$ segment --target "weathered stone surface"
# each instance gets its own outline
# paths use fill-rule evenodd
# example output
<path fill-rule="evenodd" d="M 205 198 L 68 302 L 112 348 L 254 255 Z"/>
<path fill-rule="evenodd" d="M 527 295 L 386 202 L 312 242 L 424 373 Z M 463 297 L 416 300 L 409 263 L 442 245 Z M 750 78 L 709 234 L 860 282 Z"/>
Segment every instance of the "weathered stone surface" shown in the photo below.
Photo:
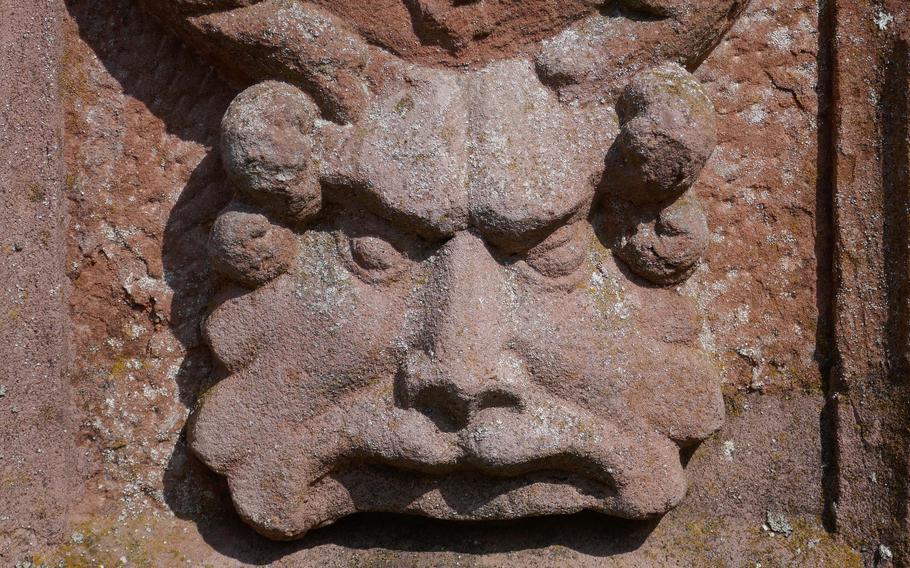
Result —
<path fill-rule="evenodd" d="M 230 210 L 222 213 L 212 227 L 209 243 L 208 253 L 214 269 L 226 277 L 248 287 L 256 287 L 276 278 L 288 270 L 295 256 L 296 243 L 291 232 L 271 224 L 265 216 L 240 210 Z"/>
<path fill-rule="evenodd" d="M 818 140 L 818 105 L 816 76 L 819 36 L 814 1 L 796 4 L 774 1 L 755 2 L 725 40 L 696 74 L 712 98 L 718 114 L 718 146 L 691 192 L 701 201 L 709 220 L 711 243 L 699 268 L 686 283 L 686 293 L 695 296 L 706 321 L 701 337 L 708 350 L 720 360 L 728 388 L 782 395 L 796 389 L 818 392 L 822 383 L 819 362 L 824 360 L 827 284 L 819 274 L 824 272 L 827 242 L 824 200 L 815 190 L 820 183 Z"/>
<path fill-rule="evenodd" d="M 705 214 L 694 199 L 682 199 L 655 213 L 644 213 L 645 217 L 642 221 L 632 224 L 629 234 L 623 234 L 615 246 L 617 255 L 640 277 L 659 285 L 675 284 L 686 279 L 696 268 L 708 246 L 710 236 Z M 618 217 L 617 213 L 630 210 L 625 208 L 613 212 L 612 219 Z"/>
<path fill-rule="evenodd" d="M 535 0 L 518 11 L 507 1 L 469 3 L 441 8 L 449 2 L 410 0 L 396 7 L 385 1 L 367 11 L 349 6 L 350 2 L 297 2 L 290 0 L 264 0 L 230 10 L 221 9 L 194 16 L 173 9 L 171 0 L 142 0 L 153 11 L 239 82 L 257 82 L 267 78 L 281 78 L 307 87 L 331 119 L 346 122 L 356 119 L 368 103 L 367 92 L 383 82 L 382 63 L 390 53 L 370 48 L 363 37 L 411 61 L 449 59 L 456 54 L 480 66 L 517 50 L 540 54 L 535 65 L 544 81 L 556 87 L 564 100 L 611 100 L 634 72 L 670 60 L 694 70 L 734 22 L 747 4 L 741 0 L 712 0 L 699 3 L 696 9 L 671 0 L 642 3 L 636 0 L 613 3 L 583 0 L 568 2 L 565 7 L 550 0 Z M 577 20 L 575 24 L 544 45 L 527 44 L 528 37 L 545 37 L 561 30 L 555 26 Z M 402 36 L 402 24 L 410 25 L 419 42 L 433 49 L 413 49 L 413 39 Z M 379 23 L 373 14 L 385 7 L 390 8 L 385 23 Z M 466 36 L 472 36 L 473 49 L 462 55 Z M 520 34 L 526 39 L 506 43 L 503 39 Z"/>
<path fill-rule="evenodd" d="M 558 90 L 560 98 L 565 101 L 588 101 L 615 97 L 631 76 L 643 70 L 669 60 L 693 70 L 704 60 L 746 7 L 747 2 L 742 0 L 705 1 L 693 3 L 679 0 L 630 0 L 616 3 L 601 3 L 601 10 L 581 20 L 544 43 L 535 60 L 541 77 Z"/>
<path fill-rule="evenodd" d="M 305 93 L 288 84 L 274 81 L 267 81 L 246 90 L 233 101 L 222 122 L 222 159 L 230 180 L 247 198 L 257 201 L 293 222 L 303 223 L 320 210 L 322 197 L 317 172 L 312 157 L 315 122 L 319 115 L 315 105 Z"/>
<path fill-rule="evenodd" d="M 540 80 L 531 61 L 516 58 L 465 71 L 432 69 L 377 52 L 373 60 L 383 78 L 343 126 L 319 119 L 310 100 L 292 86 L 269 81 L 245 90 L 232 104 L 222 124 L 224 161 L 230 177 L 245 194 L 278 193 L 317 168 L 325 199 L 322 213 L 308 226 L 300 226 L 297 262 L 288 268 L 278 249 L 292 249 L 263 225 L 267 219 L 229 210 L 215 223 L 212 240 L 218 271 L 257 291 L 228 298 L 206 319 L 205 338 L 228 376 L 205 394 L 188 437 L 193 451 L 210 467 L 226 477 L 240 516 L 267 537 L 292 539 L 358 511 L 401 512 L 457 520 L 505 519 L 592 510 L 630 519 L 653 518 L 678 504 L 687 490 L 679 452 L 710 436 L 723 422 L 718 369 L 698 346 L 694 302 L 673 291 L 636 287 L 601 243 L 599 204 L 623 198 L 624 192 L 601 192 L 604 178 L 637 185 L 626 193 L 662 203 L 657 226 L 640 228 L 622 256 L 634 260 L 634 270 L 664 285 L 688 276 L 707 245 L 706 218 L 690 200 L 668 203 L 691 186 L 714 147 L 713 107 L 695 78 L 679 65 L 665 65 L 636 76 L 619 102 L 619 122 L 610 104 L 569 105 Z M 246 37 L 278 37 L 304 52 L 318 43 L 327 58 L 342 57 L 344 46 L 290 36 L 275 27 L 278 23 L 242 9 L 227 20 L 209 19 L 215 33 L 246 19 Z M 312 7 L 265 1 L 255 7 L 308 21 L 319 17 Z M 606 160 L 620 123 L 618 162 Z M 622 311 L 610 308 L 608 297 L 624 297 Z M 327 34 L 341 34 L 342 24 L 327 24 Z"/>
<path fill-rule="evenodd" d="M 715 119 L 714 107 L 701 85 L 679 65 L 671 64 L 647 70 L 634 77 L 617 102 L 617 110 L 621 126 L 614 153 L 608 158 L 610 167 L 607 182 L 612 194 L 638 203 L 663 202 L 677 197 L 693 185 L 716 145 Z"/>

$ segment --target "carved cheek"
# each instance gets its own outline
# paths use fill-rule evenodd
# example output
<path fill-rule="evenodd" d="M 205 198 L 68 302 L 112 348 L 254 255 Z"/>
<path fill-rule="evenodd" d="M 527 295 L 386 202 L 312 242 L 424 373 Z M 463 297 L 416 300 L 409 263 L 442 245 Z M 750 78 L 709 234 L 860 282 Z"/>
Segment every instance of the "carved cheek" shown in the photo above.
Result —
<path fill-rule="evenodd" d="M 719 392 L 717 369 L 705 355 L 691 345 L 663 342 L 656 333 L 643 332 L 641 327 L 653 324 L 646 316 L 650 311 L 665 312 L 673 305 L 665 306 L 659 293 L 642 299 L 595 278 L 590 288 L 575 290 L 569 293 L 537 292 L 525 294 L 517 344 L 533 380 L 557 398 L 575 403 L 595 415 L 616 423 L 645 423 L 681 445 L 688 445 L 704 439 L 718 428 L 723 420 L 723 407 Z"/>
<path fill-rule="evenodd" d="M 518 330 L 522 355 L 528 365 L 532 379 L 558 398 L 574 402 L 598 416 L 615 417 L 622 412 L 622 392 L 626 388 L 621 376 L 624 360 L 628 358 L 620 330 L 607 328 L 602 325 L 603 315 L 597 308 L 586 289 L 577 288 L 567 293 L 563 290 L 537 291 L 527 294 Z"/>
<path fill-rule="evenodd" d="M 255 291 L 227 301 L 213 312 L 205 324 L 206 337 L 217 358 L 232 372 L 261 361 L 281 361 L 309 376 L 308 380 L 324 385 L 324 390 L 356 388 L 379 378 L 391 378 L 394 372 L 391 344 L 400 329 L 404 311 L 403 298 L 406 293 L 395 287 L 374 286 L 361 281 L 350 272 L 338 254 L 332 236 L 314 231 L 300 237 L 299 255 L 292 272 Z"/>
<path fill-rule="evenodd" d="M 629 394 L 630 400 L 658 431 L 682 446 L 690 446 L 708 437 L 722 425 L 724 418 L 724 408 L 720 385 L 720 375 L 718 366 L 707 354 L 690 347 L 666 345 L 655 342 L 651 352 L 641 359 L 640 367 L 645 370 Z"/>
<path fill-rule="evenodd" d="M 405 310 L 403 304 L 406 293 L 402 284 L 386 286 L 362 281 L 352 272 L 338 253 L 332 235 L 322 234 L 302 246 L 300 268 L 293 276 L 293 288 L 290 301 L 292 307 L 284 316 L 292 332 L 289 345 L 280 356 L 297 359 L 301 368 L 316 380 L 342 388 L 358 388 L 380 379 L 391 379 L 394 374 L 392 344 L 400 329 Z"/>
<path fill-rule="evenodd" d="M 208 316 L 203 325 L 204 336 L 216 359 L 230 372 L 235 372 L 249 365 L 258 354 L 260 346 L 268 331 L 265 322 L 269 319 L 260 313 L 262 290 L 241 295 L 225 301 Z"/>

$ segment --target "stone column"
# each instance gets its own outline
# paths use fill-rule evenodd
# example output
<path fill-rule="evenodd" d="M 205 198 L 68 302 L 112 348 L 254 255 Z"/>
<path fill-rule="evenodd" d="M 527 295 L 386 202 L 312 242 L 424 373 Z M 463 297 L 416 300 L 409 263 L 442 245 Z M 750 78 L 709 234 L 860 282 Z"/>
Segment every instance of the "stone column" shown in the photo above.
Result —
<path fill-rule="evenodd" d="M 73 414 L 65 369 L 68 360 L 67 339 L 67 279 L 64 272 L 65 248 L 64 233 L 66 204 L 62 158 L 62 112 L 58 97 L 58 75 L 62 52 L 60 24 L 64 6 L 57 0 L 0 0 L 0 201 L 0 352 L 0 565 L 11 566 L 41 546 L 62 537 L 74 483 L 74 457 Z"/>
<path fill-rule="evenodd" d="M 910 426 L 908 344 L 908 293 L 910 289 L 910 216 L 910 186 L 908 182 L 908 77 L 908 38 L 910 10 L 904 1 L 887 1 L 882 4 L 839 0 L 829 6 L 833 35 L 833 139 L 829 148 L 833 162 L 834 258 L 834 364 L 831 387 L 837 426 L 837 481 L 833 496 L 837 529 L 879 565 L 887 565 L 892 556 L 902 566 L 906 561 L 907 544 L 908 464 L 907 433 Z"/>

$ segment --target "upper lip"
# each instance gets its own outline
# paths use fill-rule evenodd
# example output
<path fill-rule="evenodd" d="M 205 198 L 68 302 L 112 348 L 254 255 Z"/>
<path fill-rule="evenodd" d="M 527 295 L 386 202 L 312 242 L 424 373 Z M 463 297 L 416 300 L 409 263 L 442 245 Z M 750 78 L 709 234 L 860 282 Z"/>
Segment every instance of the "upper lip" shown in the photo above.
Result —
<path fill-rule="evenodd" d="M 426 415 L 416 409 L 404 409 L 383 401 L 381 397 L 364 396 L 352 407 L 338 408 L 336 417 L 317 420 L 324 424 L 342 422 L 339 430 L 321 428 L 313 447 L 336 448 L 322 461 L 335 466 L 345 463 L 384 465 L 431 475 L 441 475 L 457 472 L 475 472 L 496 477 L 514 477 L 541 471 L 564 471 L 610 487 L 626 486 L 636 474 L 633 464 L 649 454 L 664 453 L 648 446 L 655 442 L 675 447 L 671 442 L 626 424 L 623 431 L 609 421 L 595 418 L 588 413 L 567 403 L 546 401 L 529 402 L 522 410 L 503 408 L 488 408 L 476 414 L 464 428 L 454 432 L 440 431 Z"/>

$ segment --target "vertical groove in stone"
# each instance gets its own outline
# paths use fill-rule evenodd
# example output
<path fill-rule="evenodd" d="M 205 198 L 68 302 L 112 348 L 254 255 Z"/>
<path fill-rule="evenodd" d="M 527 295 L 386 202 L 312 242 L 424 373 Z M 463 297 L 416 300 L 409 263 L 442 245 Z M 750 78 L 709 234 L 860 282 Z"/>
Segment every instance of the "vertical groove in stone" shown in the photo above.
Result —
<path fill-rule="evenodd" d="M 884 242 L 885 274 L 888 308 L 885 338 L 886 342 L 888 379 L 885 386 L 898 394 L 890 399 L 893 409 L 889 415 L 889 438 L 886 445 L 896 481 L 892 490 L 892 511 L 901 536 L 908 532 L 908 472 L 910 457 L 906 446 L 910 414 L 907 409 L 908 397 L 908 325 L 910 318 L 908 303 L 910 296 L 910 230 L 910 173 L 908 169 L 908 114 L 910 107 L 908 56 L 908 45 L 905 38 L 897 36 L 891 38 L 885 49 L 882 103 L 880 108 L 881 120 L 881 173 L 885 204 L 884 219 L 885 227 Z M 908 542 L 901 540 L 901 549 L 906 555 Z"/>
<path fill-rule="evenodd" d="M 910 187 L 908 183 L 908 119 L 907 42 L 900 38 L 895 38 L 886 48 L 882 102 L 880 109 L 882 129 L 882 158 L 881 165 L 882 183 L 885 199 L 885 220 L 884 251 L 888 301 L 887 344 L 889 375 L 892 382 L 905 382 L 907 372 L 908 274 L 910 263 L 907 246 L 910 235 L 908 212 L 910 205 Z"/>
<path fill-rule="evenodd" d="M 835 63 L 833 37 L 836 5 L 833 0 L 821 0 L 819 4 L 818 93 L 819 100 L 817 144 L 818 148 L 816 196 L 816 255 L 817 259 L 816 278 L 818 321 L 816 337 L 817 356 L 827 401 L 820 420 L 823 471 L 824 523 L 829 530 L 835 530 L 835 512 L 832 507 L 837 501 L 837 446 L 834 407 L 829 396 L 833 393 L 832 372 L 835 364 L 833 347 L 834 323 L 834 291 L 836 286 L 834 268 L 834 205 L 836 132 L 834 126 Z"/>

